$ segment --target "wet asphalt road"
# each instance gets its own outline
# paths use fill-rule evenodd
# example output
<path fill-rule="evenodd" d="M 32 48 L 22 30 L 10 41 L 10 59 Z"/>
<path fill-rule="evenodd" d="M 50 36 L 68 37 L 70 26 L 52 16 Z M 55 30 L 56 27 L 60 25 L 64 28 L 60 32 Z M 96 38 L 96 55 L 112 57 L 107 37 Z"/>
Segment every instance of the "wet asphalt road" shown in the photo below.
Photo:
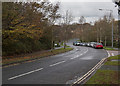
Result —
<path fill-rule="evenodd" d="M 44 58 L 39 59 L 41 60 L 32 61 L 34 62 L 25 63 L 18 65 L 5 68 L 2 69 L 2 75 L 3 84 L 69 84 L 73 83 L 76 79 L 80 77 L 86 73 L 93 67 L 103 58 L 107 57 L 108 56 L 106 51 L 103 49 L 95 49 L 90 47 L 78 46 L 72 46 L 72 42 L 67 45 L 74 47 L 74 50 L 73 50 L 69 52 L 53 56 Z"/>

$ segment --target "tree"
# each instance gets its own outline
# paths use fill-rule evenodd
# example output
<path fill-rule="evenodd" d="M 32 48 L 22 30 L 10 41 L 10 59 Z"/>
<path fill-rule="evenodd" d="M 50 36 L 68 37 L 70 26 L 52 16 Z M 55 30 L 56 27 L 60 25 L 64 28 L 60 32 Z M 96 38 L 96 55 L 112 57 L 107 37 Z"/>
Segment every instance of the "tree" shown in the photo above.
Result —
<path fill-rule="evenodd" d="M 7 3 L 5 2 L 4 1 L 2 10 L 3 12 L 2 17 L 3 25 L 2 23 L 3 32 L 2 34 L 3 38 L 2 43 L 3 41 L 3 55 L 9 55 L 25 53 L 29 53 L 34 51 L 46 49 L 50 49 L 51 47 L 51 30 L 50 19 L 54 22 L 57 18 L 58 13 L 59 5 L 54 5 L 50 2 L 46 1 L 41 1 L 40 3 L 32 2 L 11 2 Z M 53 15 L 53 11 L 54 13 L 54 18 Z"/>
<path fill-rule="evenodd" d="M 52 26 L 51 30 L 52 34 L 51 38 L 52 36 L 51 44 L 52 42 L 51 49 L 54 49 L 54 34 L 53 36 L 54 30 L 54 25 L 56 21 L 56 19 L 60 18 L 61 16 L 58 12 L 60 3 L 58 2 L 57 1 L 56 6 L 55 4 L 52 8 L 49 16 L 51 18 L 49 20 L 52 25 Z"/>
<path fill-rule="evenodd" d="M 68 35 L 67 37 L 68 33 L 67 34 L 70 23 L 74 20 L 73 19 L 72 13 L 68 10 L 66 10 L 65 15 L 66 16 L 63 16 L 64 25 L 63 23 L 64 27 L 64 31 L 65 29 L 64 34 L 65 34 L 64 41 L 64 50 L 66 47 L 66 43 L 67 39 Z"/>
<path fill-rule="evenodd" d="M 82 34 L 81 32 L 82 36 L 83 37 L 79 37 L 82 38 L 80 40 L 84 41 L 84 30 L 83 25 L 86 21 L 87 20 L 83 17 L 85 16 L 81 16 L 79 20 L 79 24 L 81 24 L 81 28 Z"/>

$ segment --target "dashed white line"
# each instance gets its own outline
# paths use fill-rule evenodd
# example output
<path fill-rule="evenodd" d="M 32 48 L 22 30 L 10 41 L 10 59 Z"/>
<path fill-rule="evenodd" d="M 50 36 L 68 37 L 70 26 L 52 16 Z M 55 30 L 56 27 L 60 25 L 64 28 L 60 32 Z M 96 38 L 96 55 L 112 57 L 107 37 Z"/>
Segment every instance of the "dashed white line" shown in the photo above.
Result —
<path fill-rule="evenodd" d="M 60 61 L 62 62 L 58 62 L 54 64 L 50 65 L 50 67 L 60 64 L 66 62 L 64 61 Z"/>
<path fill-rule="evenodd" d="M 70 58 L 71 60 L 77 58 L 82 55 L 88 52 L 88 48 L 85 52 L 72 58 Z"/>
<path fill-rule="evenodd" d="M 29 72 L 18 75 L 10 78 L 7 79 L 10 80 L 20 77 L 30 74 L 34 72 L 36 72 L 42 70 L 44 68 L 40 68 Z"/>

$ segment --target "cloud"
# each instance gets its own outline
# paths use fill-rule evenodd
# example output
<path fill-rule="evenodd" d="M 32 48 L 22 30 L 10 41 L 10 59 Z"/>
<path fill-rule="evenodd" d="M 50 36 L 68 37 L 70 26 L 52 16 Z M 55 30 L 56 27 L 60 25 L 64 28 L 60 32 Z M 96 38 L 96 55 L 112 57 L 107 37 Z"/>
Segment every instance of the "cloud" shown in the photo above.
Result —
<path fill-rule="evenodd" d="M 114 3 L 110 2 L 61 2 L 61 4 L 60 13 L 64 15 L 66 10 L 70 10 L 71 11 L 73 16 L 77 18 L 81 16 L 83 16 L 87 18 L 87 21 L 91 21 L 89 20 L 93 21 L 98 20 L 98 18 L 102 17 L 106 14 L 108 14 L 109 16 L 110 12 L 111 11 L 102 11 L 98 10 L 101 8 L 104 9 L 108 9 L 113 10 L 113 15 L 116 20 L 118 16 L 117 9 L 117 7 L 116 9 Z"/>
<path fill-rule="evenodd" d="M 112 2 L 112 0 L 49 0 L 53 2 L 59 1 L 62 2 Z"/>

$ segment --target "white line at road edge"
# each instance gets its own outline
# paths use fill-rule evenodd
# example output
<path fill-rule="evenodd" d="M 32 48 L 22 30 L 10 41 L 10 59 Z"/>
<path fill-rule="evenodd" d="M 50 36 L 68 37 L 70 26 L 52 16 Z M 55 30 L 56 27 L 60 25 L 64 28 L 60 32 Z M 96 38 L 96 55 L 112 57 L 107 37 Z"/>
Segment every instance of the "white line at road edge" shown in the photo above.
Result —
<path fill-rule="evenodd" d="M 66 62 L 64 61 L 60 61 L 62 62 L 58 62 L 54 64 L 50 65 L 50 67 L 60 64 Z"/>
<path fill-rule="evenodd" d="M 9 80 L 15 79 L 16 78 L 24 76 L 32 73 L 35 72 L 42 70 L 44 68 L 40 68 L 35 70 L 34 70 L 26 73 L 15 76 L 8 79 Z"/>

